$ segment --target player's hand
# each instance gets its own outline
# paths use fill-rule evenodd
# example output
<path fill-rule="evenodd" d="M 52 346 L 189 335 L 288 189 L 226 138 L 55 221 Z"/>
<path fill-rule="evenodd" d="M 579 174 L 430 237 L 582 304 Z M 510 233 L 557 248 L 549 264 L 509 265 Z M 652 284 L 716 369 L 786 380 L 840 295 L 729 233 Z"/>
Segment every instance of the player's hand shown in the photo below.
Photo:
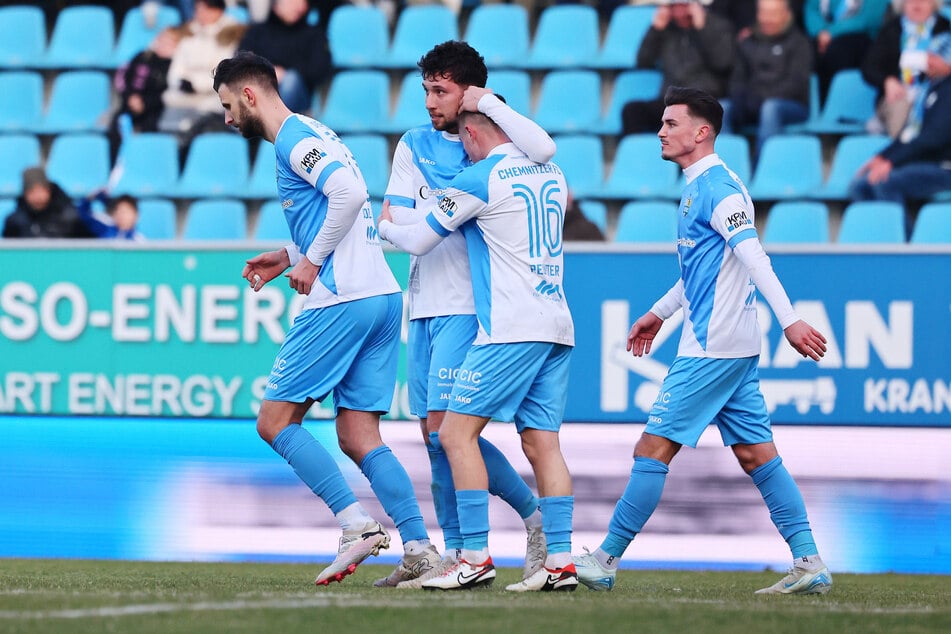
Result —
<path fill-rule="evenodd" d="M 784 331 L 784 335 L 794 349 L 804 357 L 819 361 L 824 355 L 827 349 L 826 344 L 827 340 L 822 334 L 807 323 L 800 320 L 787 327 Z"/>
<path fill-rule="evenodd" d="M 479 100 L 486 94 L 494 94 L 491 89 L 475 86 L 469 86 L 464 92 L 460 105 L 459 112 L 467 111 L 474 112 L 479 112 L 478 107 Z"/>
<path fill-rule="evenodd" d="M 248 281 L 252 289 L 257 292 L 268 282 L 280 275 L 288 267 L 290 262 L 286 250 L 282 249 L 263 253 L 248 260 L 242 272 L 242 277 Z"/>
<path fill-rule="evenodd" d="M 633 356 L 639 357 L 650 353 L 652 343 L 656 335 L 663 323 L 663 320 L 652 312 L 648 311 L 633 324 L 630 330 L 627 340 L 626 350 L 632 352 Z"/>
<path fill-rule="evenodd" d="M 320 266 L 313 264 L 305 255 L 286 276 L 289 280 L 290 287 L 302 295 L 309 295 L 320 270 Z"/>
<path fill-rule="evenodd" d="M 384 200 L 382 205 L 380 214 L 377 220 L 377 229 L 380 223 L 385 220 L 393 223 L 393 218 L 390 209 L 390 200 Z"/>

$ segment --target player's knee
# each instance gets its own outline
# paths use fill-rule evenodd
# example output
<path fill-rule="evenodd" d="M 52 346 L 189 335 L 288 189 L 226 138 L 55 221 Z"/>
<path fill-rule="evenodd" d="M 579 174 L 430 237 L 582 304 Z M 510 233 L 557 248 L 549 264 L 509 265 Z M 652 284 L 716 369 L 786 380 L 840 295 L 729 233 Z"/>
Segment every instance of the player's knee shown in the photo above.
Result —
<path fill-rule="evenodd" d="M 278 425 L 274 420 L 259 416 L 257 422 L 257 432 L 261 439 L 270 444 L 272 444 L 274 440 L 286 425 Z"/>

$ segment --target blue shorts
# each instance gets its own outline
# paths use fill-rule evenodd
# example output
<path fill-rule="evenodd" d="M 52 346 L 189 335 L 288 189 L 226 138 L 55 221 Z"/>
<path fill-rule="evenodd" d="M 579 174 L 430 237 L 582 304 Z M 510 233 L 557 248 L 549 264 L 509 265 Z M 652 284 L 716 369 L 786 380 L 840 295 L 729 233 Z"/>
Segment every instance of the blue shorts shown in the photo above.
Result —
<path fill-rule="evenodd" d="M 649 415 L 645 431 L 694 448 L 705 428 L 714 421 L 718 426 L 724 445 L 764 443 L 772 440 L 771 426 L 764 399 L 759 387 L 758 370 L 758 357 L 723 359 L 688 357 L 677 357 L 671 366 Z"/>
<path fill-rule="evenodd" d="M 558 432 L 562 421 L 567 399 L 569 364 L 572 347 L 564 345 L 542 342 L 521 342 L 472 346 L 466 356 L 453 387 L 450 410 L 457 413 L 515 422 L 519 433 L 528 428 Z"/>
<path fill-rule="evenodd" d="M 269 376 L 264 396 L 266 400 L 302 403 L 310 399 L 321 401 L 332 392 L 335 412 L 341 407 L 358 411 L 387 412 L 392 404 L 398 368 L 399 340 L 402 311 L 402 293 L 394 293 L 361 299 L 328 307 L 306 310 L 297 316 L 288 332 Z"/>
<path fill-rule="evenodd" d="M 477 333 L 478 321 L 474 314 L 462 314 L 415 319 L 409 322 L 408 345 L 408 388 L 410 413 L 424 419 L 430 411 L 444 411 L 448 409 L 454 379 Z"/>

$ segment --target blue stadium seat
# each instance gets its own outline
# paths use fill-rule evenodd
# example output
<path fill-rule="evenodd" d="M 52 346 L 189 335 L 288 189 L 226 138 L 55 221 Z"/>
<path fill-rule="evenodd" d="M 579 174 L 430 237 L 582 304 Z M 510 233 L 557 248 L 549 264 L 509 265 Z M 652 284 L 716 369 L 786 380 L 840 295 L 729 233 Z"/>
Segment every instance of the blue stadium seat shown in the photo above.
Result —
<path fill-rule="evenodd" d="M 242 197 L 246 198 L 259 199 L 278 198 L 276 179 L 276 159 L 273 145 L 269 142 L 262 139 L 258 146 L 248 182 L 248 186 Z"/>
<path fill-rule="evenodd" d="M 910 240 L 913 244 L 951 244 L 951 202 L 933 202 L 923 205 L 919 211 Z"/>
<path fill-rule="evenodd" d="M 745 185 L 749 188 L 752 172 L 749 140 L 744 136 L 739 134 L 721 133 L 716 140 L 716 153 L 731 171 L 735 173 Z M 686 183 L 685 178 L 681 173 L 678 187 L 681 191 Z"/>
<path fill-rule="evenodd" d="M 115 37 L 113 11 L 105 6 L 82 5 L 63 8 L 57 17 L 46 53 L 40 61 L 39 65 L 45 68 L 109 68 L 112 64 Z"/>
<path fill-rule="evenodd" d="M 530 31 L 528 13 L 524 7 L 518 4 L 487 4 L 477 6 L 471 13 L 466 31 L 466 39 L 483 57 L 488 68 L 522 67 L 529 54 L 530 42 Z"/>
<path fill-rule="evenodd" d="M 11 71 L 0 73 L 0 132 L 4 133 L 15 132 L 33 132 L 38 130 L 42 119 L 43 105 L 43 79 L 40 73 L 31 71 Z"/>
<path fill-rule="evenodd" d="M 204 199 L 193 202 L 189 207 L 183 231 L 182 238 L 186 240 L 247 240 L 247 226 L 246 209 L 243 202 L 231 199 Z"/>
<path fill-rule="evenodd" d="M 403 9 L 398 18 L 389 51 L 383 62 L 384 66 L 392 68 L 416 68 L 419 58 L 436 44 L 449 40 L 459 40 L 458 20 L 452 10 L 441 4 L 431 5 L 412 5 Z"/>
<path fill-rule="evenodd" d="M 357 6 L 345 4 L 334 10 L 330 15 L 327 33 L 334 66 L 338 68 L 364 68 L 380 66 L 388 54 L 389 40 L 389 29 L 383 12 L 376 6 Z"/>
<path fill-rule="evenodd" d="M 889 144 L 890 140 L 886 135 L 853 134 L 842 137 L 837 143 L 827 179 L 820 189 L 816 192 L 814 197 L 825 200 L 843 200 L 849 198 L 849 187 L 859 168 L 873 156 Z"/>
<path fill-rule="evenodd" d="M 678 222 L 677 215 L 678 205 L 672 202 L 662 201 L 633 201 L 625 204 L 621 209 L 614 238 L 614 242 L 663 243 L 674 244 L 677 239 Z"/>
<path fill-rule="evenodd" d="M 319 119 L 338 133 L 362 133 L 382 131 L 389 118 L 389 81 L 385 72 L 377 70 L 352 70 L 339 72 L 331 79 L 325 104 Z"/>
<path fill-rule="evenodd" d="M 597 72 L 588 70 L 557 70 L 549 72 L 543 77 L 534 118 L 537 123 L 551 134 L 572 133 L 589 133 L 595 126 L 600 117 L 601 80 Z"/>
<path fill-rule="evenodd" d="M 46 47 L 46 35 L 45 18 L 42 10 L 38 6 L 17 5 L 0 8 L 0 68 L 13 69 L 35 67 L 38 60 L 42 58 Z"/>
<path fill-rule="evenodd" d="M 874 201 L 851 202 L 844 210 L 837 240 L 841 244 L 896 244 L 905 242 L 905 213 L 902 205 L 894 202 Z"/>
<path fill-rule="evenodd" d="M 247 140 L 239 134 L 227 132 L 201 133 L 191 141 L 183 169 L 177 186 L 174 190 L 174 195 L 187 198 L 210 197 L 230 197 L 242 195 L 246 190 L 250 166 Z"/>
<path fill-rule="evenodd" d="M 563 170 L 569 188 L 577 199 L 586 198 L 597 194 L 604 180 L 604 171 L 603 148 L 601 138 L 594 135 L 570 135 L 555 138 L 557 150 L 553 161 Z"/>
<path fill-rule="evenodd" d="M 621 113 L 625 104 L 630 101 L 644 101 L 659 98 L 662 81 L 662 74 L 655 70 L 629 70 L 618 74 L 615 78 L 608 108 L 604 115 L 599 121 L 595 130 L 598 134 L 613 135 L 619 135 L 622 130 L 622 122 Z M 657 128 L 661 128 L 659 120 Z"/>
<path fill-rule="evenodd" d="M 106 187 L 110 172 L 109 143 L 103 134 L 62 134 L 55 137 L 51 145 L 45 171 L 51 180 L 57 183 L 66 193 L 75 198 L 82 197 Z"/>
<path fill-rule="evenodd" d="M 526 70 L 497 70 L 489 72 L 487 87 L 491 89 L 496 93 L 502 95 L 509 106 L 521 114 L 528 116 L 531 112 L 531 77 Z"/>
<path fill-rule="evenodd" d="M 677 184 L 680 172 L 676 164 L 661 158 L 659 140 L 654 134 L 637 134 L 623 137 L 617 147 L 611 172 L 598 197 L 618 199 L 655 198 L 680 199 L 681 191 Z"/>
<path fill-rule="evenodd" d="M 181 16 L 176 8 L 165 4 L 159 4 L 154 24 L 150 27 L 146 22 L 141 7 L 133 7 L 126 13 L 119 31 L 115 48 L 110 61 L 110 66 L 117 67 L 128 62 L 138 53 L 148 48 L 157 35 L 164 29 L 181 23 Z"/>
<path fill-rule="evenodd" d="M 859 69 L 846 69 L 838 72 L 832 79 L 825 103 L 816 122 L 805 127 L 805 131 L 820 134 L 851 134 L 864 132 L 866 123 L 874 114 L 876 92 L 874 88 L 865 83 Z"/>
<path fill-rule="evenodd" d="M 0 197 L 18 197 L 22 192 L 22 174 L 24 170 L 41 164 L 41 151 L 39 138 L 31 134 L 9 134 L 0 136 Z"/>
<path fill-rule="evenodd" d="M 780 201 L 772 207 L 767 215 L 763 241 L 768 244 L 785 244 L 824 243 L 829 243 L 829 212 L 825 203 L 814 201 Z"/>
<path fill-rule="evenodd" d="M 380 198 L 384 195 L 390 174 L 390 157 L 388 143 L 384 135 L 372 134 L 365 135 L 348 135 L 341 138 L 355 158 L 367 185 L 369 195 L 374 198 Z"/>
<path fill-rule="evenodd" d="M 607 208 L 605 204 L 599 201 L 587 200 L 579 200 L 578 205 L 585 217 L 593 223 L 598 226 L 602 233 L 607 233 Z"/>
<path fill-rule="evenodd" d="M 788 124 L 784 126 L 783 131 L 785 134 L 806 133 L 811 132 L 813 126 L 818 125 L 821 114 L 818 77 L 814 72 L 810 76 L 809 114 L 805 121 L 798 123 Z M 750 126 L 751 132 L 755 133 L 755 126 Z"/>
<path fill-rule="evenodd" d="M 410 71 L 403 77 L 396 105 L 391 116 L 386 121 L 383 127 L 385 132 L 396 134 L 400 134 L 413 127 L 431 123 L 425 107 L 425 93 L 422 87 L 422 79 L 419 71 Z"/>
<path fill-rule="evenodd" d="M 259 212 L 254 234 L 253 239 L 263 241 L 279 241 L 286 244 L 291 241 L 289 230 L 282 206 L 278 200 L 264 202 Z"/>
<path fill-rule="evenodd" d="M 637 54 L 644 36 L 649 29 L 656 9 L 651 6 L 640 6 L 624 5 L 616 8 L 611 15 L 605 36 L 604 42 L 594 61 L 594 67 L 608 69 L 629 69 L 635 66 Z"/>
<path fill-rule="evenodd" d="M 582 4 L 548 6 L 543 10 L 538 22 L 529 54 L 523 66 L 534 69 L 558 69 L 592 67 L 599 51 L 599 27 L 597 10 L 590 6 Z"/>
<path fill-rule="evenodd" d="M 148 240 L 174 240 L 177 234 L 176 225 L 176 208 L 173 202 L 166 199 L 157 198 L 155 199 L 142 199 L 138 201 L 139 217 L 136 230 Z"/>
<path fill-rule="evenodd" d="M 822 161 L 820 139 L 812 135 L 776 135 L 767 139 L 764 144 L 749 187 L 750 193 L 754 200 L 775 200 L 807 197 L 819 190 L 822 183 Z"/>
<path fill-rule="evenodd" d="M 111 89 L 109 76 L 104 72 L 92 70 L 61 71 L 53 81 L 49 102 L 44 116 L 37 130 L 42 133 L 53 134 L 72 132 L 106 131 L 110 110 Z"/>
<path fill-rule="evenodd" d="M 117 180 L 111 191 L 115 194 L 128 194 L 140 197 L 170 196 L 177 185 L 179 170 L 178 143 L 174 135 L 163 133 L 138 133 L 126 137 L 122 142 L 116 162 Z"/>

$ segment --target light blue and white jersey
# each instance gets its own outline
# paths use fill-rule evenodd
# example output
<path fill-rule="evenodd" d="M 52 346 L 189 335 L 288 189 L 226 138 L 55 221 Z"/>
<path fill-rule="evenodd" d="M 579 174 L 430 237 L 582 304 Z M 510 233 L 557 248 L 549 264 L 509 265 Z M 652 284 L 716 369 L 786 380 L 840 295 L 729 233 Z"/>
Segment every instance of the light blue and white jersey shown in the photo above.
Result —
<path fill-rule="evenodd" d="M 683 287 L 684 324 L 678 352 L 679 356 L 726 358 L 750 357 L 760 354 L 761 340 L 756 308 L 756 289 L 748 269 L 732 251 L 742 240 L 759 240 L 754 225 L 754 207 L 746 187 L 716 154 L 711 154 L 684 170 L 687 181 L 680 204 L 678 219 L 678 249 Z"/>
<path fill-rule="evenodd" d="M 340 238 L 323 260 L 317 280 L 303 308 L 315 308 L 401 291 L 384 257 L 363 177 L 352 154 L 331 129 L 310 118 L 295 114 L 285 120 L 275 140 L 277 187 L 294 245 L 301 254 L 306 254 L 322 231 L 324 235 L 339 234 Z M 365 202 L 355 217 L 331 218 L 328 223 L 329 199 L 323 190 L 328 178 L 339 170 L 347 170 L 348 187 L 361 188 Z M 347 230 L 346 223 L 353 221 Z M 340 223 L 345 226 L 329 226 Z"/>
<path fill-rule="evenodd" d="M 394 206 L 417 210 L 408 221 L 419 220 L 434 208 L 450 181 L 464 168 L 471 165 L 458 135 L 436 130 L 429 125 L 412 128 L 402 136 L 394 154 L 392 170 L 385 197 Z M 459 234 L 449 236 L 425 256 L 411 256 L 410 277 L 408 284 L 410 319 L 457 314 L 473 314 L 475 310 L 472 294 L 471 279 L 464 238 Z M 399 214 L 394 212 L 394 217 L 399 223 Z"/>
<path fill-rule="evenodd" d="M 426 223 L 441 236 L 448 236 L 461 227 L 466 239 L 479 330 L 474 345 L 519 342 L 547 342 L 574 346 L 573 324 L 564 289 L 563 226 L 568 190 L 562 171 L 553 163 L 540 164 L 531 161 L 512 144 L 508 143 L 497 147 L 483 160 L 463 170 L 448 186 L 438 208 L 426 215 Z"/>

